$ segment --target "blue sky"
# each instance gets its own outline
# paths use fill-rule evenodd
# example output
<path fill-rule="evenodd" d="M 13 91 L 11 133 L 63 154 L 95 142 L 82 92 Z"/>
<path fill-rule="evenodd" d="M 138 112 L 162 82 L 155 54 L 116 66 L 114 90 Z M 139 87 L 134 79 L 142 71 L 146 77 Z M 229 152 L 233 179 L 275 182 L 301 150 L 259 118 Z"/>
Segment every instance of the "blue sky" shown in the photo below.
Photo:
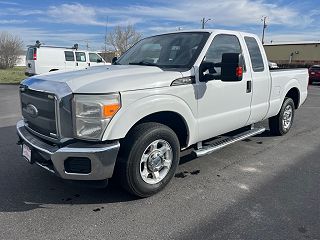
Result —
<path fill-rule="evenodd" d="M 39 40 L 49 45 L 72 46 L 76 41 L 83 48 L 87 43 L 92 50 L 103 49 L 106 24 L 110 32 L 114 26 L 132 24 L 145 36 L 170 31 L 174 31 L 180 28 L 187 30 L 201 27 L 201 17 L 214 19 L 206 24 L 206 28 L 219 28 L 252 32 L 261 36 L 262 27 L 261 16 L 267 16 L 266 42 L 301 41 L 320 41 L 320 9 L 319 0 L 296 0 L 292 1 L 286 0 L 178 0 L 167 1 L 163 0 L 136 0 L 116 1 L 112 0 L 70 1 L 57 0 L 53 1 L 46 0 L 36 1 L 12 0 L 0 0 L 0 31 L 8 31 L 18 35 L 23 39 L 25 46 Z"/>

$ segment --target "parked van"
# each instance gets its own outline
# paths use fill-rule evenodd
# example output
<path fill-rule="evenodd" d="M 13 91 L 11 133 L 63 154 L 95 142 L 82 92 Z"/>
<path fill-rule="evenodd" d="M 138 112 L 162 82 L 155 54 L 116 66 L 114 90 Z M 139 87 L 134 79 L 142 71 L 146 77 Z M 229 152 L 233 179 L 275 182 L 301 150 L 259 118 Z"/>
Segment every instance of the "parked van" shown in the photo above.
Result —
<path fill-rule="evenodd" d="M 98 53 L 93 51 L 79 50 L 77 43 L 72 48 L 42 45 L 37 41 L 35 45 L 29 46 L 27 51 L 26 58 L 26 68 L 25 75 L 30 76 L 60 70 L 74 70 L 88 67 L 93 66 L 101 65 L 106 63 L 103 59 Z"/>

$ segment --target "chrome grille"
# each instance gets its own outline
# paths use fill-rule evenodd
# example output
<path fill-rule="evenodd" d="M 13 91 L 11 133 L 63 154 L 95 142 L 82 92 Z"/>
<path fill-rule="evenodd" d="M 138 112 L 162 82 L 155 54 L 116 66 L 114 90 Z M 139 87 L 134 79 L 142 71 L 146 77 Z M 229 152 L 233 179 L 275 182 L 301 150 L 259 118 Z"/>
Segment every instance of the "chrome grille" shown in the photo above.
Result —
<path fill-rule="evenodd" d="M 21 88 L 20 91 L 21 102 L 22 112 L 24 119 L 30 129 L 35 132 L 48 137 L 52 137 L 56 138 L 58 134 L 57 126 L 56 121 L 56 101 L 54 95 L 46 92 L 37 91 L 26 88 Z"/>

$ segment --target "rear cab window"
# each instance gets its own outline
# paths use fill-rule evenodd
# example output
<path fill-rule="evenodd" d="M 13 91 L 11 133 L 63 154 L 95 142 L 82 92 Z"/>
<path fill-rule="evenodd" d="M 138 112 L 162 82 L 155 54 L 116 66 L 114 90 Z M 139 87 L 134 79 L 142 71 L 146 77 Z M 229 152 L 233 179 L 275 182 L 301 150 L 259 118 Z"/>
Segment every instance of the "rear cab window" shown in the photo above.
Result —
<path fill-rule="evenodd" d="M 65 61 L 74 61 L 75 60 L 74 56 L 74 52 L 72 51 L 67 51 L 63 52 L 65 53 Z"/>
<path fill-rule="evenodd" d="M 264 63 L 259 46 L 255 38 L 251 37 L 244 37 L 246 44 L 247 45 L 251 61 L 252 67 L 254 72 L 263 72 L 264 70 Z"/>
<path fill-rule="evenodd" d="M 75 53 L 76 55 L 76 61 L 79 62 L 86 62 L 86 57 L 85 52 L 77 52 Z"/>

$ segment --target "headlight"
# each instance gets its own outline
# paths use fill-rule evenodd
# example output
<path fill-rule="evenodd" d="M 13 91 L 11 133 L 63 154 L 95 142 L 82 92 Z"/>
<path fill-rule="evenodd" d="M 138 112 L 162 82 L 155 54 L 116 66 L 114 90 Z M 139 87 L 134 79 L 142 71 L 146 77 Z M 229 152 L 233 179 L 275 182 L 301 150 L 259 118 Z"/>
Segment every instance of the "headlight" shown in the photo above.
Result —
<path fill-rule="evenodd" d="M 76 137 L 84 139 L 93 140 L 97 140 L 101 139 L 103 133 L 111 119 L 121 107 L 120 96 L 119 94 L 111 94 L 107 95 L 74 95 L 74 109 L 75 133 Z"/>

